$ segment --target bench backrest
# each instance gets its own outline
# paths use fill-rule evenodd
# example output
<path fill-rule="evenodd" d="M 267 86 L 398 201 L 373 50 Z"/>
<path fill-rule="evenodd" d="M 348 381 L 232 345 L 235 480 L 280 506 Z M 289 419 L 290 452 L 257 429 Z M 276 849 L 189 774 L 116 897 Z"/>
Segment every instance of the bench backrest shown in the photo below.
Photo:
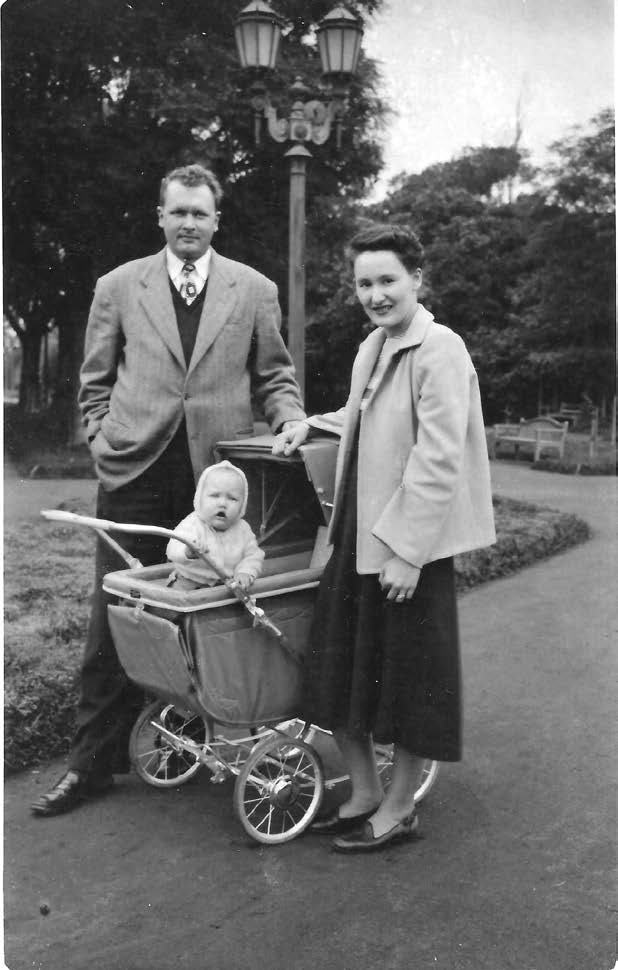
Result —
<path fill-rule="evenodd" d="M 530 419 L 521 419 L 519 427 L 521 431 L 538 431 L 542 435 L 547 434 L 552 440 L 566 435 L 568 428 L 568 422 L 561 422 L 549 417 L 537 417 Z"/>
<path fill-rule="evenodd" d="M 494 432 L 498 435 L 516 435 L 519 433 L 520 425 L 515 423 L 501 423 L 493 425 Z"/>

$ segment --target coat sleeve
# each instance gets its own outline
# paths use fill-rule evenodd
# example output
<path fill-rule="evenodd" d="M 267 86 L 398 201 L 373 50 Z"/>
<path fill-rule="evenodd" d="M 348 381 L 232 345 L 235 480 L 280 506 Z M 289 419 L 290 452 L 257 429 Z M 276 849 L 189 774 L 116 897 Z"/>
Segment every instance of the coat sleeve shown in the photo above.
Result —
<path fill-rule="evenodd" d="M 319 415 L 314 415 L 307 419 L 307 423 L 313 428 L 317 430 L 334 434 L 341 437 L 345 418 L 346 408 L 342 407 L 336 411 L 326 413 Z"/>
<path fill-rule="evenodd" d="M 392 549 L 393 553 L 412 564 L 421 567 L 428 561 L 449 511 L 462 471 L 470 401 L 471 362 L 463 341 L 451 331 L 443 331 L 434 338 L 427 338 L 417 358 L 419 386 L 417 409 L 417 434 L 399 486 L 373 528 L 373 534 Z"/>
<path fill-rule="evenodd" d="M 257 287 L 252 354 L 252 385 L 257 401 L 262 408 L 273 432 L 278 431 L 283 423 L 290 420 L 302 420 L 306 417 L 300 392 L 295 376 L 294 366 L 280 334 L 281 318 L 277 286 L 263 277 Z"/>
<path fill-rule="evenodd" d="M 166 556 L 169 561 L 179 563 L 187 563 L 188 546 L 183 542 L 172 538 L 168 542 L 166 549 Z M 199 538 L 195 523 L 195 513 L 191 513 L 184 519 L 179 524 L 173 531 L 179 535 L 184 536 L 188 539 L 196 542 Z"/>
<path fill-rule="evenodd" d="M 254 580 L 261 573 L 265 556 L 264 550 L 259 547 L 255 536 L 248 524 L 243 520 L 244 527 L 243 533 L 244 546 L 242 558 L 234 568 L 234 575 L 236 576 L 241 573 L 249 574 Z"/>
<path fill-rule="evenodd" d="M 80 389 L 78 395 L 78 402 L 86 428 L 89 443 L 95 437 L 108 410 L 112 390 L 116 381 L 117 370 L 124 340 L 118 307 L 113 297 L 109 280 L 105 277 L 97 282 L 88 320 L 85 339 L 84 358 L 80 373 Z"/>

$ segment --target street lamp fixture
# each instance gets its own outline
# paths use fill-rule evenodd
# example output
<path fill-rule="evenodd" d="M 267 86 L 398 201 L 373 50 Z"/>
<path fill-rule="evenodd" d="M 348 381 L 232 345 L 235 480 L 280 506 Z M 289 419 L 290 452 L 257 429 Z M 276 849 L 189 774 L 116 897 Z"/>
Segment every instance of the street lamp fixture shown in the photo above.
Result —
<path fill-rule="evenodd" d="M 235 36 L 240 62 L 242 68 L 267 69 L 275 69 L 281 34 L 281 30 L 284 25 L 283 19 L 264 0 L 252 0 L 239 14 L 235 22 Z"/>
<path fill-rule="evenodd" d="M 324 101 L 313 98 L 300 77 L 296 77 L 290 89 L 292 104 L 288 117 L 280 117 L 268 94 L 265 78 L 275 67 L 285 20 L 264 0 L 252 0 L 239 14 L 235 22 L 235 36 L 241 68 L 251 69 L 254 75 L 251 104 L 254 110 L 254 137 L 256 145 L 260 143 L 262 122 L 265 118 L 269 135 L 277 142 L 293 142 L 286 155 L 290 160 L 289 300 L 288 305 L 288 345 L 296 370 L 298 382 L 304 392 L 305 318 L 305 201 L 306 163 L 311 154 L 306 147 L 307 143 L 324 144 L 335 127 L 337 148 L 341 146 L 342 122 L 346 109 L 349 84 L 357 69 L 363 33 L 361 22 L 343 6 L 337 6 L 319 22 L 317 30 L 317 43 L 328 100 Z"/>

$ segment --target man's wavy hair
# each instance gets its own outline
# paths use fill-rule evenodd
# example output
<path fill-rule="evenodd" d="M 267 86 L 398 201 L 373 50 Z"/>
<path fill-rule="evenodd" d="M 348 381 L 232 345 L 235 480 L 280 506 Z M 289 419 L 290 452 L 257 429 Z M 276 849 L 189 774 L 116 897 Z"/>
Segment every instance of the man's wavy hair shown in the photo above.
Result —
<path fill-rule="evenodd" d="M 168 184 L 172 181 L 177 181 L 189 188 L 205 185 L 213 192 L 216 209 L 219 210 L 223 195 L 223 191 L 217 178 L 212 171 L 199 164 L 196 163 L 175 168 L 166 174 L 161 181 L 159 199 L 159 205 L 164 206 Z"/>

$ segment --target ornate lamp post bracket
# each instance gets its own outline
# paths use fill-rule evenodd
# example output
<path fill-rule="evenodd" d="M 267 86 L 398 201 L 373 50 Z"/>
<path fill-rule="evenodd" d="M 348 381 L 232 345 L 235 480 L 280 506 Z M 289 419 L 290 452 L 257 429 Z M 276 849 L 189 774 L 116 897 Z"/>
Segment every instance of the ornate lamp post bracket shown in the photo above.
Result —
<path fill-rule="evenodd" d="M 337 6 L 321 20 L 317 29 L 317 40 L 328 101 L 311 98 L 311 92 L 298 76 L 291 86 L 292 104 L 288 117 L 280 117 L 270 98 L 264 78 L 275 67 L 284 21 L 265 0 L 252 0 L 239 14 L 235 22 L 235 35 L 241 67 L 253 70 L 255 77 L 251 90 L 254 115 L 254 137 L 256 145 L 260 143 L 262 122 L 265 118 L 269 136 L 278 143 L 289 141 L 293 143 L 286 155 L 290 160 L 290 197 L 288 343 L 300 386 L 304 391 L 305 271 L 304 262 L 306 161 L 312 156 L 305 146 L 309 143 L 323 145 L 335 127 L 337 147 L 341 146 L 342 121 L 347 105 L 348 84 L 357 69 L 363 31 L 361 23 L 344 6 Z"/>

